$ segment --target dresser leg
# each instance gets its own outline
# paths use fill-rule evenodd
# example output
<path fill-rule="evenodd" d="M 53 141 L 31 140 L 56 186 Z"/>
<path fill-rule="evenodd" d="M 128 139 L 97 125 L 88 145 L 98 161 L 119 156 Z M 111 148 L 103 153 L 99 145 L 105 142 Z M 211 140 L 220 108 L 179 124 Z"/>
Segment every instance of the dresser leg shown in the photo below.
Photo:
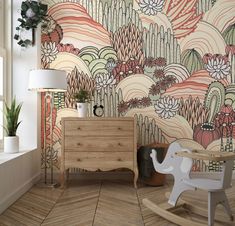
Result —
<path fill-rule="evenodd" d="M 67 185 L 67 181 L 69 180 L 69 169 L 67 169 L 66 172 L 66 178 L 65 182 Z"/>
<path fill-rule="evenodd" d="M 63 170 L 60 175 L 60 180 L 61 188 L 64 189 L 65 173 Z"/>
<path fill-rule="evenodd" d="M 138 170 L 134 170 L 134 186 L 137 190 L 137 184 L 138 174 Z"/>

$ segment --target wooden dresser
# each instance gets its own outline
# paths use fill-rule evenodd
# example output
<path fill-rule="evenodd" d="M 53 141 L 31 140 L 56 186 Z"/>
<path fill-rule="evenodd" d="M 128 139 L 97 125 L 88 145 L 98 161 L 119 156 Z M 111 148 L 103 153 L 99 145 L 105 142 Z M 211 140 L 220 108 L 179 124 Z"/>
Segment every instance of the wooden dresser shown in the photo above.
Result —
<path fill-rule="evenodd" d="M 88 118 L 66 117 L 62 119 L 62 142 L 61 165 L 61 185 L 64 186 L 69 169 L 70 168 L 79 168 L 91 171 L 101 170 L 106 171 L 119 168 L 128 168 L 134 172 L 134 185 L 136 188 L 136 182 L 138 177 L 137 160 L 137 140 L 135 119 L 130 117 L 114 118 Z"/>

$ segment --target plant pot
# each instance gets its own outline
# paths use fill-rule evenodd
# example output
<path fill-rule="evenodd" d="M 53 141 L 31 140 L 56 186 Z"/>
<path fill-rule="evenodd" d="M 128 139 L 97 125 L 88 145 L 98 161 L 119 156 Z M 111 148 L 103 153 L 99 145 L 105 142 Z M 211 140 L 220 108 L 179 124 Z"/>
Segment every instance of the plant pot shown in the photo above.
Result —
<path fill-rule="evenodd" d="M 87 112 L 88 104 L 86 103 L 77 103 L 77 107 L 78 117 L 86 117 L 87 116 Z"/>
<path fill-rule="evenodd" d="M 165 181 L 165 175 L 155 171 L 150 153 L 151 153 L 153 148 L 157 153 L 157 160 L 161 163 L 162 163 L 165 157 L 167 150 L 169 146 L 168 144 L 158 143 L 153 143 L 148 145 L 142 146 L 138 149 L 137 155 L 137 159 L 139 172 L 139 177 L 141 181 L 145 184 L 153 186 L 160 186 L 164 185 Z"/>
<path fill-rule="evenodd" d="M 19 137 L 17 136 L 7 136 L 9 137 L 4 137 L 4 152 L 7 153 L 15 153 L 19 152 Z"/>

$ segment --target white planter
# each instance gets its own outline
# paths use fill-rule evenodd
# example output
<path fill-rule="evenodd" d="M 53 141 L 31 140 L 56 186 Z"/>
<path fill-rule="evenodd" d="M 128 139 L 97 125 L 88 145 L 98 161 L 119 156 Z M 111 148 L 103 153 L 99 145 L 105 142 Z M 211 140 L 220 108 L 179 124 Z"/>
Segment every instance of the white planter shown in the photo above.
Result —
<path fill-rule="evenodd" d="M 87 116 L 87 112 L 88 104 L 86 103 L 77 103 L 77 107 L 78 117 L 86 117 Z"/>
<path fill-rule="evenodd" d="M 7 153 L 15 153 L 19 152 L 19 137 L 17 136 L 7 136 L 9 137 L 4 137 L 4 152 Z"/>

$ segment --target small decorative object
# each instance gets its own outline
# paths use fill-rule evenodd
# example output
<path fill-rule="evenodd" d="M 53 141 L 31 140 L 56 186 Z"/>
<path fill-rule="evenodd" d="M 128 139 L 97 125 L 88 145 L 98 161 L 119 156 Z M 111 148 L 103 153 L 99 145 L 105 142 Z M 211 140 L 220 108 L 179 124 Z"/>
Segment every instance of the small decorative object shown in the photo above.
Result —
<path fill-rule="evenodd" d="M 102 105 L 97 106 L 99 105 L 95 105 L 93 108 L 93 114 L 98 117 L 99 117 L 103 116 L 104 112 L 104 106 Z"/>
<path fill-rule="evenodd" d="M 165 158 L 162 163 L 158 163 L 157 157 L 158 153 L 153 149 L 150 155 L 152 159 L 155 170 L 160 173 L 173 175 L 174 179 L 174 184 L 167 203 L 162 203 L 158 205 L 146 198 L 142 200 L 142 204 L 160 216 L 177 225 L 204 225 L 213 226 L 214 222 L 216 206 L 220 204 L 223 206 L 231 221 L 233 221 L 234 217 L 227 198 L 225 190 L 232 187 L 233 164 L 234 166 L 235 153 L 231 152 L 227 152 L 215 151 L 211 152 L 203 150 L 196 150 L 186 146 L 182 146 L 182 141 L 174 141 L 168 148 Z M 176 210 L 183 207 L 186 211 L 193 210 L 197 214 L 205 216 L 206 209 L 200 208 L 186 201 L 183 201 L 180 197 L 182 193 L 188 190 L 194 191 L 198 189 L 204 190 L 208 193 L 207 214 L 207 224 L 186 219 L 178 216 L 171 212 L 172 209 Z M 222 169 L 219 175 L 219 178 L 208 178 L 202 177 L 192 178 L 190 176 L 193 164 L 193 160 L 214 161 L 222 163 Z M 231 222 L 231 226 L 235 224 Z M 199 197 L 195 196 L 196 200 Z"/>
<path fill-rule="evenodd" d="M 86 117 L 87 115 L 87 110 L 88 106 L 87 102 L 88 103 L 90 99 L 90 94 L 87 90 L 83 89 L 80 89 L 79 92 L 75 93 L 74 96 L 75 101 L 76 99 L 77 105 L 78 117 Z"/>
<path fill-rule="evenodd" d="M 18 122 L 18 119 L 19 115 L 22 105 L 22 103 L 18 105 L 16 105 L 16 102 L 14 98 L 10 106 L 8 106 L 5 102 L 5 109 L 4 113 L 6 121 L 6 125 L 4 127 L 7 136 L 4 137 L 4 152 L 7 153 L 14 153 L 19 152 L 19 138 L 16 134 L 17 129 L 21 122 Z"/>
<path fill-rule="evenodd" d="M 47 5 L 41 3 L 37 1 L 35 1 L 27 0 L 22 2 L 21 7 L 21 17 L 23 18 L 17 18 L 20 23 L 20 25 L 16 27 L 16 29 L 17 33 L 15 34 L 14 39 L 18 41 L 17 44 L 18 44 L 22 47 L 26 47 L 30 45 L 34 45 L 35 41 L 35 29 L 37 28 L 38 24 L 44 20 L 46 20 L 47 12 Z M 29 30 L 32 29 L 32 41 L 29 39 L 23 39 L 21 36 L 21 32 L 24 30 Z"/>

